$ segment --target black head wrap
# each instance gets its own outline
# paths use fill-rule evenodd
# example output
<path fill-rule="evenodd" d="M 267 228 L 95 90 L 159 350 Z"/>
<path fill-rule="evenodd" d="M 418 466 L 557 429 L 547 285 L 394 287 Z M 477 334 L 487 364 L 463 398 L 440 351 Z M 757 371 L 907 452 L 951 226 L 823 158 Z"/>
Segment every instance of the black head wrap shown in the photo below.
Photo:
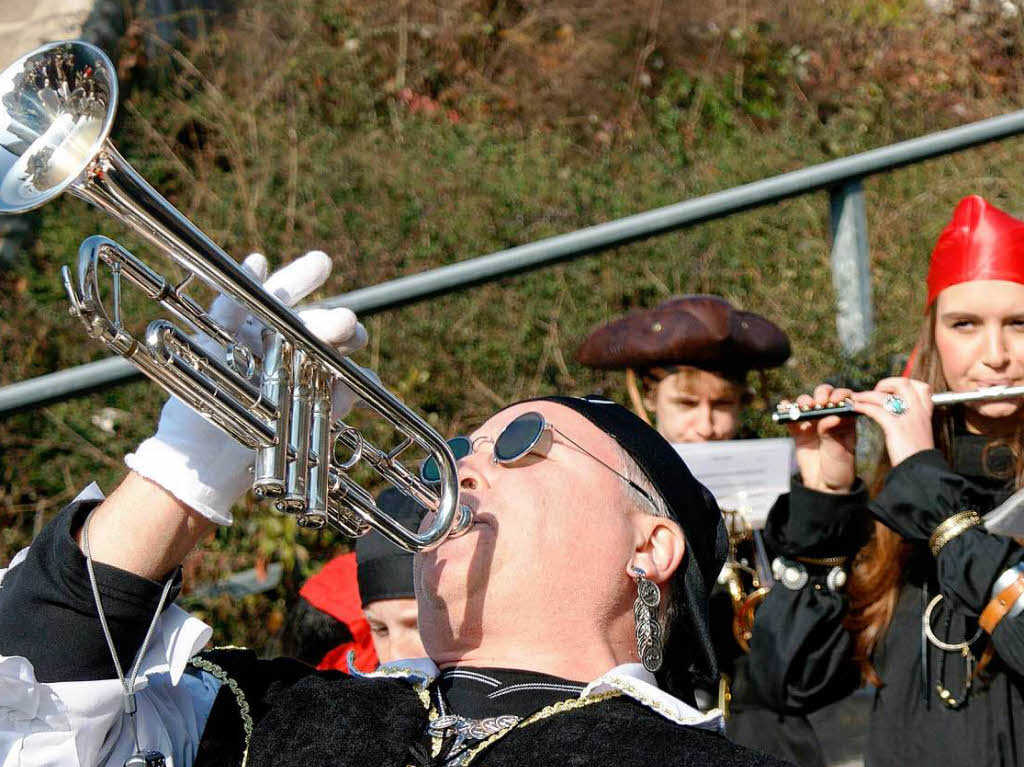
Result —
<path fill-rule="evenodd" d="M 665 665 L 659 673 L 659 681 L 665 689 L 681 692 L 691 690 L 694 674 L 712 681 L 719 674 L 709 629 L 708 606 L 710 592 L 724 564 L 728 548 L 727 532 L 718 506 L 710 491 L 695 479 L 678 453 L 658 432 L 624 407 L 600 397 L 580 397 L 548 396 L 525 401 L 544 401 L 556 403 L 577 412 L 612 438 L 636 463 L 665 502 L 672 517 L 682 527 L 687 543 L 684 559 L 673 577 L 670 585 L 672 605 L 667 643 L 664 649 Z"/>
<path fill-rule="evenodd" d="M 357 577 L 362 606 L 366 607 L 369 603 L 385 599 L 414 598 L 413 567 L 413 553 L 396 546 L 377 532 L 373 531 L 359 538 L 356 543 Z M 378 507 L 406 528 L 416 530 L 425 510 L 414 500 L 394 488 L 388 488 L 381 493 L 377 500 Z"/>

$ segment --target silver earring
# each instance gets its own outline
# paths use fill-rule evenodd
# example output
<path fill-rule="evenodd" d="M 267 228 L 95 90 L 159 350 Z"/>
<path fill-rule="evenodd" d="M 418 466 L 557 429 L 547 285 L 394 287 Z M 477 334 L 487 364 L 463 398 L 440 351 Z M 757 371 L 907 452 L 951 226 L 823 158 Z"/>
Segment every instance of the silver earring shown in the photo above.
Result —
<path fill-rule="evenodd" d="M 634 567 L 633 572 L 635 577 L 638 595 L 634 603 L 634 614 L 636 625 L 636 639 L 638 655 L 646 669 L 653 673 L 661 668 L 663 660 L 663 630 L 658 618 L 658 609 L 661 599 L 660 591 L 657 585 L 648 579 L 643 569 Z"/>

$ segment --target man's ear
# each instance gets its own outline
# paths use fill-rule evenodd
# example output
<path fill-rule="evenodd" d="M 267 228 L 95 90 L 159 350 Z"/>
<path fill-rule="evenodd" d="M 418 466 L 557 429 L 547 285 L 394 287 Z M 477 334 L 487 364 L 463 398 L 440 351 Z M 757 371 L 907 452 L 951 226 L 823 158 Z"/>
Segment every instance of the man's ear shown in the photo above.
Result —
<path fill-rule="evenodd" d="M 633 570 L 637 568 L 644 570 L 647 578 L 657 584 L 667 583 L 681 565 L 686 547 L 684 534 L 678 523 L 671 519 L 644 514 L 636 514 L 634 520 L 634 551 L 627 566 L 627 573 L 632 578 L 635 574 Z"/>

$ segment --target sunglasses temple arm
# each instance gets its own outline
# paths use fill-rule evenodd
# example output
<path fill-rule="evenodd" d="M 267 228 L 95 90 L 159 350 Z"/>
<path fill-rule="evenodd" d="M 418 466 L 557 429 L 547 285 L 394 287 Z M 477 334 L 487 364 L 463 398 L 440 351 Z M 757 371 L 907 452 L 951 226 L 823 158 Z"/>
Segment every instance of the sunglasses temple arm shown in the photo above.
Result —
<path fill-rule="evenodd" d="M 636 483 L 583 447 L 570 437 L 552 425 L 546 424 L 551 430 L 569 442 L 582 452 L 588 455 L 621 478 L 632 488 L 642 495 L 656 509 L 656 505 L 650 494 Z"/>

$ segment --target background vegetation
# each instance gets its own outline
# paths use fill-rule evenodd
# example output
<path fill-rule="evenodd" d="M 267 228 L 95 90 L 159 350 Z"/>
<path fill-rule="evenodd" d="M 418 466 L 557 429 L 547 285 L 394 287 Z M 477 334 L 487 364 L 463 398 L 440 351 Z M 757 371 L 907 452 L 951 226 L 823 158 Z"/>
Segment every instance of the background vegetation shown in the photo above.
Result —
<path fill-rule="evenodd" d="M 956 2 L 939 14 L 912 0 L 670 3 L 654 0 L 449 0 L 437 4 L 408 0 L 240 0 L 229 14 L 208 18 L 198 41 L 174 50 L 151 36 L 154 19 L 136 18 L 115 56 L 125 88 L 113 139 L 138 170 L 233 255 L 261 249 L 278 265 L 313 247 L 331 253 L 336 269 L 322 295 L 331 295 L 1018 108 L 1022 102 L 1020 14 Z M 780 321 L 794 338 L 793 360 L 768 378 L 775 394 L 797 392 L 832 374 L 872 379 L 911 346 L 923 301 L 923 280 L 931 245 L 958 199 L 975 191 L 1008 210 L 1022 212 L 1021 141 L 1011 140 L 874 178 L 866 182 L 877 328 L 874 345 L 861 360 L 840 361 L 830 272 L 827 196 L 815 194 L 604 254 L 367 319 L 372 344 L 358 358 L 448 435 L 467 431 L 503 403 L 536 393 L 604 390 L 621 398 L 620 377 L 591 372 L 574 362 L 574 350 L 591 326 L 681 292 L 712 292 Z M 121 456 L 153 430 L 163 395 L 141 382 L 11 418 L 0 425 L 0 562 L 8 559 L 90 479 L 110 490 L 121 475 Z M 99 230 L 143 253 L 138 241 L 78 201 L 67 199 L 38 212 L 38 237 L 13 267 L 0 273 L 0 383 L 9 383 L 104 356 L 68 318 L 57 269 L 72 259 L 80 239 Z M 284 588 L 244 599 L 204 598 L 189 603 L 217 625 L 220 641 L 266 645 L 277 633 L 295 583 L 346 542 L 331 534 L 297 533 L 288 521 L 244 501 L 231 528 L 187 561 L 191 583 L 202 584 L 236 570 L 283 560 L 287 571 Z M 772 434 L 757 410 L 750 412 L 751 426 Z"/>

